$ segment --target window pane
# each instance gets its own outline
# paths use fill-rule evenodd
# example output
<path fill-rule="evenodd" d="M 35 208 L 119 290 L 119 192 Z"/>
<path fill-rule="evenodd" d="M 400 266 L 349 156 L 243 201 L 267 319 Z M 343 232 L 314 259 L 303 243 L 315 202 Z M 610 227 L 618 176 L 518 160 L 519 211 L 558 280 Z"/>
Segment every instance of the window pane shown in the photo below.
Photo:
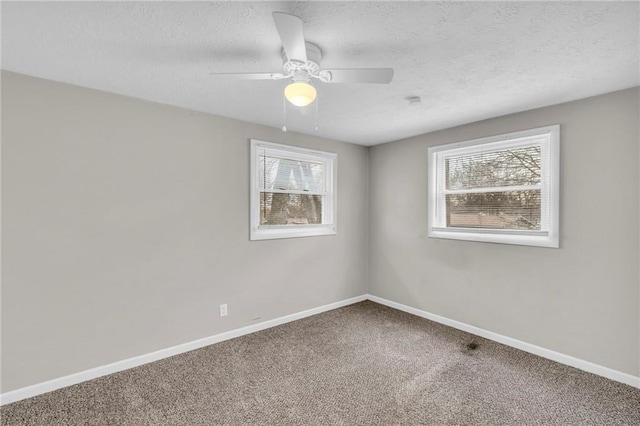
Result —
<path fill-rule="evenodd" d="M 322 224 L 322 214 L 323 196 L 319 195 L 293 194 L 265 192 L 260 192 L 260 225 L 289 225 L 312 224 Z"/>
<path fill-rule="evenodd" d="M 450 157 L 445 160 L 446 188 L 452 190 L 470 189 L 474 188 L 512 186 L 540 184 L 541 149 L 539 145 L 524 147 Z"/>
<path fill-rule="evenodd" d="M 322 163 L 316 162 L 299 161 L 287 159 L 271 157 L 267 155 L 259 155 L 259 169 L 260 189 L 265 190 L 270 190 L 274 189 L 283 190 L 291 190 L 308 191 L 314 193 L 323 192 L 324 167 Z"/>
<path fill-rule="evenodd" d="M 526 190 L 522 191 L 494 192 L 466 194 L 455 194 L 446 196 L 447 216 L 447 227 L 501 229 L 541 230 L 541 195 L 540 190 Z"/>

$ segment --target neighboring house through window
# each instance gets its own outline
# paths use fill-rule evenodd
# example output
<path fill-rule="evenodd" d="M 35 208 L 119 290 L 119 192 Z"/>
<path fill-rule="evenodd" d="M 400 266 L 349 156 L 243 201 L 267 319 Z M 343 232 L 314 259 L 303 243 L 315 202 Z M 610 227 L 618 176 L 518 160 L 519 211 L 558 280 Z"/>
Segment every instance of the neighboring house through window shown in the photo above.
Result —
<path fill-rule="evenodd" d="M 554 125 L 525 131 L 429 148 L 428 223 L 429 237 L 549 247 L 559 247 L 559 125 Z"/>
<path fill-rule="evenodd" d="M 327 235 L 336 234 L 336 199 L 335 178 L 337 154 L 255 140 L 251 140 L 251 210 L 250 239 L 255 240 Z"/>

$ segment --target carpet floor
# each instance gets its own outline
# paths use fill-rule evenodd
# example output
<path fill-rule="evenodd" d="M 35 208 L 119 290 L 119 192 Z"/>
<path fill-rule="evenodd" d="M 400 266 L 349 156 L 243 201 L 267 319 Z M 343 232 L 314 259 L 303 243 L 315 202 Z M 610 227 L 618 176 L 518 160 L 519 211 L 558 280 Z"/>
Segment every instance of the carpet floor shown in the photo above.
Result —
<path fill-rule="evenodd" d="M 76 385 L 4 406 L 0 410 L 3 425 L 375 425 L 640 425 L 640 390 L 374 303 L 366 301 Z"/>

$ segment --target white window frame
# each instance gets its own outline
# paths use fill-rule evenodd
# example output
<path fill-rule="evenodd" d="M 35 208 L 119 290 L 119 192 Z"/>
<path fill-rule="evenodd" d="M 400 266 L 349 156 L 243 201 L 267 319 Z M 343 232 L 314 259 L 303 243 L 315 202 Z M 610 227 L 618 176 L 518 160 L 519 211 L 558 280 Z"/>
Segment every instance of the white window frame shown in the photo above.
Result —
<path fill-rule="evenodd" d="M 337 192 L 336 188 L 337 154 L 328 152 L 307 149 L 294 146 L 280 144 L 254 139 L 250 139 L 250 240 L 261 240 L 330 235 L 337 234 L 336 220 L 337 216 Z M 295 160 L 320 162 L 324 165 L 325 173 L 322 194 L 324 196 L 322 216 L 323 224 L 277 225 L 260 225 L 260 195 L 261 191 L 258 171 L 260 154 L 265 152 L 274 156 Z M 282 191 L 290 193 L 296 193 L 296 191 Z"/>
<path fill-rule="evenodd" d="M 428 237 L 439 238 L 555 248 L 559 248 L 559 185 L 560 125 L 554 125 L 455 143 L 430 147 L 428 153 Z M 444 162 L 447 157 L 530 145 L 532 137 L 544 137 L 540 144 L 542 149 L 541 176 L 542 181 L 540 185 L 534 185 L 542 191 L 542 211 L 549 211 L 548 217 L 541 216 L 541 231 L 478 228 L 446 227 L 446 210 L 446 190 L 444 184 Z M 533 189 L 529 187 L 511 187 L 515 189 Z M 479 191 L 495 190 L 493 188 L 483 188 Z"/>

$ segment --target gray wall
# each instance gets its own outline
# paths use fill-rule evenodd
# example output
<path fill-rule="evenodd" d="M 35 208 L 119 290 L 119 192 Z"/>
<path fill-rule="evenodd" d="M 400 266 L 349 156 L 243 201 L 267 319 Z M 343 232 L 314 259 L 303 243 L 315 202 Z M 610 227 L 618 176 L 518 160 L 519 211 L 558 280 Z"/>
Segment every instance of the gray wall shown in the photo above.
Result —
<path fill-rule="evenodd" d="M 263 321 L 367 293 L 367 234 L 368 150 L 364 147 L 295 134 L 270 128 L 34 78 L 2 72 L 2 393 L 15 389 L 254 323 L 253 317 Z M 249 242 L 248 220 L 249 137 L 338 153 L 338 236 Z M 229 317 L 218 318 L 218 304 L 229 303 Z"/>
<path fill-rule="evenodd" d="M 634 375 L 640 375 L 639 212 L 639 90 L 635 88 L 602 96 L 502 117 L 373 147 L 370 154 L 370 293 L 388 299 Z M 553 249 L 448 240 L 428 239 L 426 233 L 427 147 L 542 126 L 559 123 L 561 127 L 561 249 Z"/>

